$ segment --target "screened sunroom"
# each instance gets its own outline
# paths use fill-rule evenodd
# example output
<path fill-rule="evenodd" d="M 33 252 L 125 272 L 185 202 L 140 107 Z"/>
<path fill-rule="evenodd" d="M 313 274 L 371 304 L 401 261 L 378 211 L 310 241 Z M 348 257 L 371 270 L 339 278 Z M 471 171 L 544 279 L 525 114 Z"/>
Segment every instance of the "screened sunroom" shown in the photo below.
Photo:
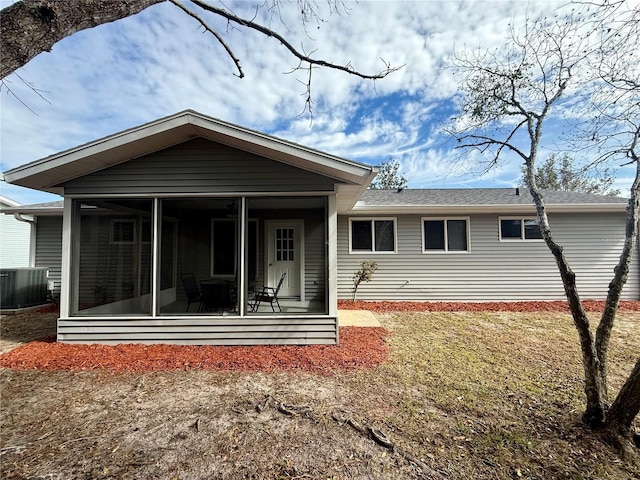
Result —
<path fill-rule="evenodd" d="M 239 316 L 328 314 L 327 251 L 328 240 L 327 217 L 327 197 L 204 197 L 176 198 L 79 199 L 72 202 L 72 291 L 69 316 Z"/>
<path fill-rule="evenodd" d="M 185 111 L 36 161 L 5 173 L 7 182 L 60 194 L 64 197 L 60 307 L 58 338 L 59 342 L 114 343 L 262 344 L 267 343 L 292 344 L 334 343 L 338 341 L 337 298 L 337 214 L 349 210 L 377 173 L 375 168 L 330 155 L 189 111 Z"/>

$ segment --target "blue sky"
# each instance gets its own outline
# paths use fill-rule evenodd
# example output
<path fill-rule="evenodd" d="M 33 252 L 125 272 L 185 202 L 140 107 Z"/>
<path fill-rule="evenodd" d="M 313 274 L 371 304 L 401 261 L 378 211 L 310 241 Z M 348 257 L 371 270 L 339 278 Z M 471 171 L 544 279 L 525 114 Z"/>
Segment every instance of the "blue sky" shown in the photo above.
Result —
<path fill-rule="evenodd" d="M 381 58 L 395 66 L 406 66 L 383 80 L 372 82 L 327 69 L 313 71 L 313 117 L 304 112 L 305 72 L 289 73 L 298 62 L 275 41 L 251 31 L 230 29 L 218 18 L 201 14 L 216 28 L 241 61 L 246 78 L 238 79 L 232 62 L 212 36 L 203 32 L 197 23 L 169 2 L 154 6 L 133 17 L 81 32 L 56 44 L 51 52 L 39 55 L 17 73 L 41 93 L 41 99 L 14 74 L 6 78 L 0 97 L 0 170 L 4 171 L 46 156 L 185 109 L 189 109 L 360 162 L 378 164 L 389 159 L 399 160 L 412 188 L 512 187 L 518 184 L 521 168 L 516 160 L 507 158 L 495 169 L 483 175 L 473 161 L 460 160 L 451 137 L 442 133 L 442 124 L 454 111 L 457 80 L 447 62 L 453 52 L 462 49 L 486 49 L 504 44 L 509 38 L 509 25 L 518 25 L 525 18 L 548 14 L 566 1 L 505 1 L 363 1 L 347 4 L 349 13 L 321 12 L 326 21 L 303 32 L 294 3 L 282 11 L 282 16 L 266 20 L 264 10 L 258 10 L 258 20 L 266 21 L 295 45 L 314 55 L 343 65 L 349 62 L 360 71 L 372 73 L 384 68 Z M 0 183 L 1 194 L 24 203 L 48 202 L 58 197 Z M 224 3 L 241 16 L 253 18 L 258 2 L 238 1 Z M 617 169 L 617 188 L 627 188 L 631 184 L 629 169 Z M 2 8 L 12 2 L 0 0 Z M 544 152 L 552 151 L 551 140 Z"/>

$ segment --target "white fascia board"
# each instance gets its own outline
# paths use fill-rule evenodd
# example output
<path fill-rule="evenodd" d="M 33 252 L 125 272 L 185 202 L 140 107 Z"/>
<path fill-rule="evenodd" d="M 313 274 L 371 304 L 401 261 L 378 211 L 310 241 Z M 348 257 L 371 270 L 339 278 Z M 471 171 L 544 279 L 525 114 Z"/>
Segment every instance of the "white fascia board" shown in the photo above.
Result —
<path fill-rule="evenodd" d="M 0 195 L 0 204 L 4 204 L 10 207 L 17 207 L 22 205 L 21 203 L 7 197 L 3 195 Z"/>
<path fill-rule="evenodd" d="M 530 214 L 536 214 L 536 209 L 534 205 L 423 205 L 401 206 L 386 206 L 364 205 L 358 202 L 349 213 L 361 215 L 369 214 L 384 215 L 417 214 Z M 612 203 L 610 204 L 558 204 L 546 205 L 547 211 L 551 213 L 605 213 L 626 212 L 627 203 Z"/>

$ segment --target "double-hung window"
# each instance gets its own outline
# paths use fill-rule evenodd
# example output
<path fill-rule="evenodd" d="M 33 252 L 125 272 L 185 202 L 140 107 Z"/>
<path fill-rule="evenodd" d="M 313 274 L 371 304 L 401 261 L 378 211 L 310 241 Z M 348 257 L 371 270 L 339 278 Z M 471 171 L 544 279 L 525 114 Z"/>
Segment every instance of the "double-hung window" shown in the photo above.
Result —
<path fill-rule="evenodd" d="M 500 241 L 525 240 L 539 240 L 543 239 L 540 229 L 538 221 L 536 218 L 504 218 L 499 218 L 500 234 Z"/>
<path fill-rule="evenodd" d="M 423 248 L 423 253 L 452 252 L 469 252 L 469 218 L 422 218 Z"/>
<path fill-rule="evenodd" d="M 381 218 L 379 219 L 350 219 L 350 251 L 353 253 L 363 252 L 382 253 L 396 253 L 396 222 L 395 218 Z"/>
<path fill-rule="evenodd" d="M 112 219 L 110 225 L 110 244 L 131 245 L 136 244 L 136 223 L 135 219 Z"/>

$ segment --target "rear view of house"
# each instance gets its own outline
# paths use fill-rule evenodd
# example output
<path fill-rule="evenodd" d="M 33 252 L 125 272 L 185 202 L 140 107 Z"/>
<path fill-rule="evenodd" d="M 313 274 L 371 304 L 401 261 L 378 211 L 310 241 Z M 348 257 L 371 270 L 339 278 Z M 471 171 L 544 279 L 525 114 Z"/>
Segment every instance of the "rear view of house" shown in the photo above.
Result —
<path fill-rule="evenodd" d="M 330 344 L 338 342 L 337 301 L 351 296 L 351 277 L 363 260 L 373 259 L 380 264 L 373 281 L 360 288 L 358 298 L 376 300 L 514 300 L 563 298 L 563 293 L 553 259 L 540 238 L 531 199 L 526 190 L 504 189 L 367 191 L 377 169 L 191 112 L 185 111 L 22 166 L 5 173 L 7 182 L 63 195 L 63 203 L 18 207 L 12 211 L 32 214 L 37 221 L 36 266 L 49 266 L 60 303 L 58 341 L 115 343 L 128 342 L 204 344 Z M 603 298 L 624 237 L 625 199 L 549 192 L 548 202 L 552 228 L 576 267 L 584 298 Z M 640 298 L 640 271 L 636 255 L 624 298 Z"/>

